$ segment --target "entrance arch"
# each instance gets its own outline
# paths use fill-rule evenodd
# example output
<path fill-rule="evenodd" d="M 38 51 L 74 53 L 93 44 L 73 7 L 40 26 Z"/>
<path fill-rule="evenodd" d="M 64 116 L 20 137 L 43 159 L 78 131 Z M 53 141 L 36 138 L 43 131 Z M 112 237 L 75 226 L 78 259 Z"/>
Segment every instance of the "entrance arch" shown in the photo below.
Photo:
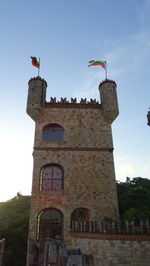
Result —
<path fill-rule="evenodd" d="M 37 240 L 43 240 L 46 238 L 50 238 L 54 239 L 63 240 L 63 214 L 60 210 L 52 208 L 47 208 L 49 209 L 43 209 L 38 218 L 38 225 Z"/>

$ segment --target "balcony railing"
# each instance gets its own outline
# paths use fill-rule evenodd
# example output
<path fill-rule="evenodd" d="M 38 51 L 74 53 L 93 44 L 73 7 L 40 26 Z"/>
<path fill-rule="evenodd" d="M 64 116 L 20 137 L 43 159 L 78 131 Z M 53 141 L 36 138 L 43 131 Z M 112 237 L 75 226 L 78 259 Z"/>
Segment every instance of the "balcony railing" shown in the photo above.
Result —
<path fill-rule="evenodd" d="M 88 221 L 72 220 L 71 223 L 71 232 L 93 233 L 98 234 L 96 233 L 107 234 L 150 234 L 150 225 L 149 220 L 136 222 L 134 221 L 124 221 L 120 222 L 108 221 Z"/>

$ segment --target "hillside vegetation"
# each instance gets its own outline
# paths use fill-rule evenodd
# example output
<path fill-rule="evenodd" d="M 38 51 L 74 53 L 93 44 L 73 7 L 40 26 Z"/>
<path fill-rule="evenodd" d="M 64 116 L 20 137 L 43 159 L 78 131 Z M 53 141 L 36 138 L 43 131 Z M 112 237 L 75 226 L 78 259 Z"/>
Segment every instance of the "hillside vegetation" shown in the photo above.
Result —
<path fill-rule="evenodd" d="M 28 233 L 29 219 L 30 201 L 30 197 L 23 196 L 18 193 L 17 196 L 6 202 L 4 202 L 0 203 L 0 239 L 5 238 L 6 240 L 4 256 L 3 260 L 4 264 L 4 266 L 25 266 L 26 262 L 26 257 L 27 239 Z"/>
<path fill-rule="evenodd" d="M 145 178 L 137 177 L 131 179 L 127 176 L 126 182 L 117 183 L 118 200 L 119 206 L 120 219 L 131 220 L 143 220 L 150 219 L 150 180 Z"/>

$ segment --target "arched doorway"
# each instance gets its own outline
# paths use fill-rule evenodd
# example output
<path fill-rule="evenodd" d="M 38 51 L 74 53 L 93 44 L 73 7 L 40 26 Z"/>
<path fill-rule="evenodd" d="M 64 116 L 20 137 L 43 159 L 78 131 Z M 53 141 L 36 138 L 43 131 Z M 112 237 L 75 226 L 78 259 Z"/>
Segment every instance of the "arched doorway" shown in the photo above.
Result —
<path fill-rule="evenodd" d="M 63 214 L 60 210 L 51 208 L 49 208 L 44 210 L 43 210 L 41 214 L 39 216 L 39 222 L 37 238 L 40 241 L 45 239 L 46 238 L 50 238 L 54 239 L 63 240 Z"/>

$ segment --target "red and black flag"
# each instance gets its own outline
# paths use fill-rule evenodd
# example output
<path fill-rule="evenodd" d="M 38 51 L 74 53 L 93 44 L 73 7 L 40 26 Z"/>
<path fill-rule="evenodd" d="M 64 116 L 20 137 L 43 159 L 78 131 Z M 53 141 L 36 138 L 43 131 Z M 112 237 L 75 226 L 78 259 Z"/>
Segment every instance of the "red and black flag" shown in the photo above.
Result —
<path fill-rule="evenodd" d="M 32 65 L 38 68 L 40 68 L 40 60 L 38 61 L 36 57 L 31 56 L 32 61 Z"/>

